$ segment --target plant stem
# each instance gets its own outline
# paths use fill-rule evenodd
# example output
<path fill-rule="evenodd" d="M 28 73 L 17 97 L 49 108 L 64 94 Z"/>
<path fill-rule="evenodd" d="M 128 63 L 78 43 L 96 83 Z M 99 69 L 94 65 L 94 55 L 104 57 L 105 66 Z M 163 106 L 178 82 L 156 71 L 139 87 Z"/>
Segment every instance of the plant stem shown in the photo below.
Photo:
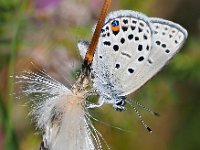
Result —
<path fill-rule="evenodd" d="M 15 70 L 15 63 L 16 53 L 19 43 L 20 34 L 20 30 L 22 25 L 22 18 L 23 6 L 19 9 L 19 13 L 17 15 L 17 22 L 15 28 L 14 34 L 13 35 L 13 39 L 11 45 L 10 51 L 9 52 L 8 77 L 8 83 L 7 95 L 8 95 L 6 111 L 6 119 L 7 117 L 5 124 L 5 142 L 4 149 L 7 150 L 18 150 L 19 148 L 16 135 L 14 131 L 13 122 L 12 123 L 13 117 L 13 100 L 14 100 L 12 92 L 13 94 L 14 90 L 14 78 L 9 77 L 12 76 L 14 74 Z"/>

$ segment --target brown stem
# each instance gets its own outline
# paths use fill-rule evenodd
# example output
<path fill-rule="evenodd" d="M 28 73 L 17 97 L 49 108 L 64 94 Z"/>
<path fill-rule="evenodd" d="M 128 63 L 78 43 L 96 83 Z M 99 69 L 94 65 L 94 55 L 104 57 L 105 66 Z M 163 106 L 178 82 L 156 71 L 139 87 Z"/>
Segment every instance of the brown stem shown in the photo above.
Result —
<path fill-rule="evenodd" d="M 93 58 L 96 48 L 98 42 L 102 27 L 103 27 L 106 15 L 110 6 L 111 2 L 111 0 L 105 0 L 105 2 L 102 9 L 99 20 L 98 21 L 96 28 L 91 41 L 87 52 L 85 58 L 86 63 L 87 61 L 87 65 L 90 65 L 92 62 Z"/>

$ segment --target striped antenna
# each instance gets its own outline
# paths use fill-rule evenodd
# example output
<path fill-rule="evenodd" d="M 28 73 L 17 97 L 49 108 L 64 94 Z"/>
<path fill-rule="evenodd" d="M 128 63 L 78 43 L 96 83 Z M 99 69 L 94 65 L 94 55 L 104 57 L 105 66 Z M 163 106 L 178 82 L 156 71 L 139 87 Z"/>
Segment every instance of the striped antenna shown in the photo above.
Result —
<path fill-rule="evenodd" d="M 126 101 L 134 110 L 139 118 L 139 119 L 144 127 L 148 130 L 149 133 L 152 133 L 152 129 L 148 126 L 142 118 L 142 117 L 139 113 L 137 109 L 133 106 L 133 104 L 128 101 Z"/>
<path fill-rule="evenodd" d="M 106 15 L 110 6 L 111 2 L 111 0 L 105 0 L 103 7 L 101 11 L 100 17 L 97 24 L 96 28 L 91 41 L 87 52 L 85 56 L 85 60 L 87 63 L 87 65 L 91 65 L 93 58 L 96 48 L 98 42 L 102 27 L 103 27 Z"/>
<path fill-rule="evenodd" d="M 141 104 L 137 101 L 134 100 L 130 102 L 133 102 L 144 110 L 151 113 L 152 115 L 156 116 L 160 116 L 160 114 L 156 112 L 153 111 L 145 106 Z"/>

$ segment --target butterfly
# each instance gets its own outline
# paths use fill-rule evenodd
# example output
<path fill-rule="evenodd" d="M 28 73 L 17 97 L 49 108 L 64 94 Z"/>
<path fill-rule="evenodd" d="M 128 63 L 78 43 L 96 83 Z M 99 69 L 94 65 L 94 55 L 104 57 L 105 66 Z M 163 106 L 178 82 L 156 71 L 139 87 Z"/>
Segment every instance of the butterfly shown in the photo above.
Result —
<path fill-rule="evenodd" d="M 37 127 L 43 131 L 43 139 L 40 150 L 49 149 L 95 149 L 95 142 L 99 150 L 102 149 L 101 143 L 98 134 L 101 138 L 101 135 L 93 126 L 90 121 L 90 116 L 84 106 L 88 93 L 89 78 L 92 80 L 92 86 L 100 97 L 98 103 L 100 104 L 91 104 L 86 108 L 92 108 L 99 107 L 105 103 L 109 103 L 113 105 L 114 109 L 121 111 L 125 110 L 125 104 L 129 103 L 132 107 L 132 103 L 127 100 L 126 96 L 131 93 L 136 91 L 165 66 L 170 59 L 181 49 L 187 37 L 187 31 L 179 25 L 170 21 L 158 18 L 152 18 L 138 12 L 129 10 L 122 10 L 112 12 L 105 17 L 111 2 L 110 0 L 106 0 L 99 20 L 90 43 L 86 41 L 80 41 L 78 44 L 79 51 L 84 60 L 81 73 L 75 84 L 70 89 L 43 72 L 39 73 L 26 72 L 22 75 L 16 76 L 18 83 L 25 83 L 22 87 L 22 93 L 33 101 L 32 113 L 35 117 Z M 152 130 L 145 124 L 135 107 L 133 107 L 145 127 L 151 132 Z M 151 111 L 140 104 L 136 102 L 138 105 L 151 112 Z"/>
<path fill-rule="evenodd" d="M 106 18 L 102 28 L 91 66 L 91 70 L 93 85 L 94 88 L 100 96 L 98 103 L 100 105 L 94 105 L 90 107 L 98 107 L 105 103 L 111 103 L 116 110 L 125 110 L 124 106 L 127 101 L 126 95 L 136 91 L 165 66 L 168 62 L 182 47 L 187 37 L 187 31 L 180 25 L 170 21 L 159 18 L 152 18 L 138 12 L 129 10 L 112 11 Z M 84 58 L 87 52 L 89 46 L 89 42 L 85 41 L 78 42 L 78 46 L 81 56 Z"/>

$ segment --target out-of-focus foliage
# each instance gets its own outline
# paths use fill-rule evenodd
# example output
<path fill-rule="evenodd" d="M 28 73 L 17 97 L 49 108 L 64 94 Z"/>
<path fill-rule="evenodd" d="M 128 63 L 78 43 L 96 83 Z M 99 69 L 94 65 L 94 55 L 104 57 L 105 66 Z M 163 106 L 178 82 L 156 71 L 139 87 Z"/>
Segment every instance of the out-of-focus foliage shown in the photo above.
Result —
<path fill-rule="evenodd" d="M 81 59 L 76 46 L 76 42 L 81 39 L 90 40 L 92 32 L 91 29 L 98 17 L 103 1 L 102 0 L 19 0 L 0 0 L 0 77 L 1 81 L 0 90 L 0 149 L 14 150 L 15 149 L 27 150 L 38 149 L 41 137 L 35 133 L 34 127 L 27 115 L 29 111 L 28 107 L 24 107 L 27 101 L 22 99 L 20 101 L 16 99 L 13 91 L 14 81 L 9 76 L 26 69 L 36 70 L 39 68 L 45 69 L 47 73 L 66 85 L 74 82 L 77 71 L 81 65 Z M 139 109 L 144 119 L 153 130 L 153 134 L 148 134 L 139 121 L 132 108 L 128 107 L 126 112 L 117 112 L 109 105 L 105 105 L 101 109 L 91 110 L 91 114 L 99 120 L 93 122 L 113 150 L 129 149 L 152 150 L 156 149 L 165 150 L 177 150 L 200 149 L 199 137 L 200 115 L 200 91 L 200 14 L 199 12 L 200 0 L 142 0 L 113 0 L 111 10 L 122 9 L 132 9 L 143 12 L 147 15 L 161 17 L 169 19 L 182 25 L 188 30 L 189 36 L 184 46 L 174 59 L 155 77 L 139 90 L 128 97 L 131 99 L 135 99 L 148 106 L 154 110 L 159 112 L 162 116 L 155 118 L 143 110 Z"/>

